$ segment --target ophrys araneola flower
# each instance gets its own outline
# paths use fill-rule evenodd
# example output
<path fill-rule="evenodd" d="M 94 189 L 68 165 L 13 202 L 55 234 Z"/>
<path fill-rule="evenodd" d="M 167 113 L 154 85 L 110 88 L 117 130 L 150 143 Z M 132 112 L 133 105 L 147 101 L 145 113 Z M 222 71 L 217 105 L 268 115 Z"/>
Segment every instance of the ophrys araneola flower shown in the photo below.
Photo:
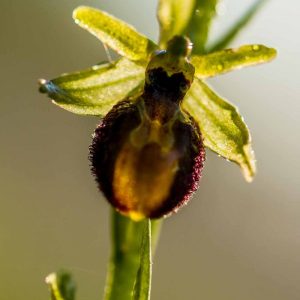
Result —
<path fill-rule="evenodd" d="M 86 7 L 80 7 L 73 12 L 76 23 L 93 34 L 123 57 L 115 62 L 97 65 L 88 70 L 72 74 L 68 74 L 54 80 L 41 82 L 41 91 L 47 93 L 60 106 L 77 114 L 94 115 L 104 117 L 96 131 L 91 149 L 91 160 L 97 180 L 107 199 L 120 211 L 136 219 L 144 217 L 159 217 L 173 211 L 186 202 L 195 187 L 200 175 L 204 158 L 203 145 L 223 157 L 238 164 L 241 168 L 246 180 L 251 181 L 255 172 L 255 164 L 249 131 L 242 118 L 235 107 L 217 95 L 204 81 L 207 78 L 247 66 L 269 61 L 276 56 L 276 50 L 260 45 L 248 45 L 235 49 L 228 49 L 205 54 L 200 51 L 198 45 L 190 54 L 185 38 L 181 37 L 174 38 L 174 34 L 166 31 L 161 34 L 161 52 L 157 52 L 160 47 L 137 32 L 134 28 L 104 12 Z M 163 29 L 164 16 L 160 14 L 160 22 Z M 169 43 L 168 50 L 164 49 L 168 39 Z"/>

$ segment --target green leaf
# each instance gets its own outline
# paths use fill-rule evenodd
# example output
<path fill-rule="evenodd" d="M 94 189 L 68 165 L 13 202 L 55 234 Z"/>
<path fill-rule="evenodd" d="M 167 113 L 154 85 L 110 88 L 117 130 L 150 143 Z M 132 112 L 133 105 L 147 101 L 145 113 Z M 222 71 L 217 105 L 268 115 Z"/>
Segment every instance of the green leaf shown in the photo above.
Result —
<path fill-rule="evenodd" d="M 152 265 L 151 258 L 151 223 L 149 219 L 145 225 L 142 242 L 141 249 L 140 267 L 138 271 L 134 289 L 134 295 L 133 300 L 150 300 L 151 280 Z"/>
<path fill-rule="evenodd" d="M 51 294 L 51 299 L 54 300 L 74 300 L 75 296 L 76 286 L 71 276 L 68 272 L 62 271 L 61 271 L 57 273 L 52 273 L 46 277 L 46 282 L 49 286 Z"/>
<path fill-rule="evenodd" d="M 241 168 L 244 176 L 247 181 L 251 181 L 255 173 L 255 164 L 254 155 L 251 146 L 251 138 L 247 127 L 237 110 L 234 106 L 218 96 L 215 92 L 211 90 L 207 84 L 197 79 L 195 79 L 190 90 L 184 99 L 183 104 L 183 108 L 191 114 L 198 124 L 203 136 L 205 146 L 209 148 L 221 156 L 238 164 Z"/>
<path fill-rule="evenodd" d="M 243 28 L 249 23 L 256 14 L 258 11 L 267 0 L 257 0 L 246 12 L 229 30 L 228 32 L 222 35 L 221 39 L 214 44 L 209 50 L 208 52 L 212 52 L 223 49 L 229 45 Z"/>
<path fill-rule="evenodd" d="M 138 94 L 142 89 L 145 75 L 145 68 L 124 58 L 123 58 L 112 64 L 107 63 L 98 65 L 84 71 L 69 74 L 65 74 L 55 79 L 48 81 L 44 80 L 40 80 L 40 91 L 47 94 L 59 106 L 67 110 L 77 114 L 88 115 L 98 115 L 103 116 L 118 102 L 124 99 Z"/>
<path fill-rule="evenodd" d="M 145 220 L 138 222 L 136 222 L 126 217 L 121 215 L 114 210 L 112 212 L 112 255 L 110 261 L 104 300 L 132 300 L 135 282 L 140 265 L 141 253 L 141 244 L 145 229 L 145 225 L 149 220 Z"/>
<path fill-rule="evenodd" d="M 126 57 L 131 60 L 141 60 L 147 61 L 152 52 L 157 49 L 157 45 L 141 34 L 136 31 L 133 27 L 122 21 L 112 16 L 107 13 L 90 7 L 81 6 L 73 11 L 73 18 L 77 24 L 91 33 L 104 43 L 121 55 Z"/>
<path fill-rule="evenodd" d="M 158 9 L 157 14 L 160 27 L 160 46 L 162 49 L 166 49 L 167 43 L 173 37 L 176 35 L 181 35 L 185 34 L 186 28 L 188 26 L 191 16 L 193 12 L 196 0 L 160 0 L 158 5 Z"/>
<path fill-rule="evenodd" d="M 276 50 L 262 45 L 247 45 L 234 49 L 228 49 L 211 53 L 206 55 L 198 56 L 195 55 L 191 57 L 191 62 L 195 68 L 195 76 L 201 79 L 214 76 L 228 72 L 245 67 L 268 62 L 273 59 L 276 55 Z"/>
<path fill-rule="evenodd" d="M 215 15 L 216 11 L 216 6 L 219 0 L 196 0 L 196 4 L 194 10 L 194 12 L 191 18 L 188 26 L 185 33 L 191 40 L 193 43 L 193 54 L 201 54 L 205 52 L 205 48 L 209 33 L 211 22 Z"/>

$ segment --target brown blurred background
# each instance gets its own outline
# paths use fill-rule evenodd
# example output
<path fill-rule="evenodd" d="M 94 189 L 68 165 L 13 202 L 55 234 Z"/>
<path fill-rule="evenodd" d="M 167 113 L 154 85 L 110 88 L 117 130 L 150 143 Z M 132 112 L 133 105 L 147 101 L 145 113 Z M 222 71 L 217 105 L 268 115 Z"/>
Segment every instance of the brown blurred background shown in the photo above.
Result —
<path fill-rule="evenodd" d="M 79 285 L 77 300 L 101 299 L 105 279 L 106 265 L 109 254 L 109 207 L 99 194 L 90 174 L 87 157 L 91 134 L 99 119 L 74 115 L 56 107 L 43 95 L 37 93 L 37 78 L 54 78 L 63 72 L 79 70 L 105 59 L 102 45 L 92 36 L 75 25 L 71 17 L 72 9 L 81 4 L 91 5 L 105 10 L 127 21 L 152 38 L 157 39 L 158 27 L 155 18 L 156 1 L 92 0 L 1 0 L 0 37 L 1 94 L 0 121 L 0 300 L 28 299 L 33 300 L 49 299 L 44 279 L 48 273 L 63 267 L 72 271 Z M 274 0 L 269 2 L 234 44 L 238 45 L 248 43 L 263 43 L 278 48 L 279 58 L 271 64 L 244 70 L 219 77 L 211 82 L 220 93 L 238 106 L 251 130 L 258 163 L 258 173 L 254 183 L 246 184 L 237 167 L 209 152 L 201 185 L 190 204 L 165 222 L 157 254 L 154 263 L 153 300 L 180 300 L 187 299 L 224 300 L 300 300 L 300 265 L 299 128 L 299 72 L 300 68 L 299 15 L 300 5 L 298 0 L 281 1 Z M 254 1 L 226 0 L 219 7 L 220 15 L 213 30 L 216 36 Z"/>

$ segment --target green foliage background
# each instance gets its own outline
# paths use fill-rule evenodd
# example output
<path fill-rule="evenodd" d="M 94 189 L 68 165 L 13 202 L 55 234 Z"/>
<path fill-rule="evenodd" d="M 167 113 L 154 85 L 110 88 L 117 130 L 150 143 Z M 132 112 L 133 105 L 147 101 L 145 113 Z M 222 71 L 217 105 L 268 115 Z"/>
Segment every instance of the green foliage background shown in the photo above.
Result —
<path fill-rule="evenodd" d="M 1 92 L 0 129 L 1 140 L 0 250 L 0 283 L 1 299 L 48 299 L 48 293 L 42 278 L 48 273 L 64 266 L 72 271 L 79 283 L 78 299 L 94 299 L 101 297 L 109 246 L 108 233 L 108 207 L 100 197 L 91 178 L 86 158 L 90 135 L 99 119 L 82 118 L 57 109 L 36 93 L 36 78 L 43 77 L 52 78 L 64 71 L 80 70 L 94 64 L 105 57 L 95 39 L 76 27 L 71 18 L 72 9 L 83 2 L 76 1 L 13 1 L 3 0 L 0 5 L 3 15 L 1 19 Z M 217 89 L 239 107 L 251 129 L 258 162 L 259 174 L 252 185 L 245 184 L 237 168 L 209 154 L 201 187 L 189 206 L 165 224 L 154 267 L 153 299 L 194 299 L 200 292 L 205 299 L 279 299 L 296 300 L 299 294 L 298 280 L 300 269 L 298 257 L 299 249 L 299 175 L 297 175 L 299 143 L 295 138 L 298 134 L 299 120 L 296 115 L 299 110 L 299 63 L 296 56 L 300 48 L 297 38 L 296 13 L 299 3 L 290 0 L 290 6 L 276 1 L 270 2 L 235 44 L 259 42 L 279 48 L 279 59 L 272 64 L 224 76 L 211 82 Z M 104 9 L 136 26 L 141 31 L 156 40 L 155 2 L 128 1 L 124 8 L 124 1 L 87 1 L 83 3 Z M 230 20 L 241 13 L 240 1 L 227 0 L 228 14 L 220 18 L 219 29 L 230 25 Z"/>

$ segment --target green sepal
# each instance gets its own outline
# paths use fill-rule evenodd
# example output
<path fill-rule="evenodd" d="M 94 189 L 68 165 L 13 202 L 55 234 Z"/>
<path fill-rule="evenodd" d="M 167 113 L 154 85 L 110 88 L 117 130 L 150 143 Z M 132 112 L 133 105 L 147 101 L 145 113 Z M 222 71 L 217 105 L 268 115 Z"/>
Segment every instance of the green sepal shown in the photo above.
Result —
<path fill-rule="evenodd" d="M 263 45 L 246 45 L 235 49 L 228 49 L 215 52 L 205 55 L 193 55 L 191 58 L 191 62 L 195 68 L 195 75 L 200 79 L 211 77 L 242 68 L 268 62 L 275 58 L 276 54 L 276 50 L 272 48 L 269 48 Z"/>
<path fill-rule="evenodd" d="M 52 273 L 47 276 L 46 278 L 46 282 L 49 286 L 50 291 L 52 300 L 74 300 L 75 298 L 76 286 L 69 272 L 61 271 L 57 273 Z"/>
<path fill-rule="evenodd" d="M 234 106 L 218 96 L 207 84 L 202 81 L 195 79 L 190 90 L 184 99 L 182 106 L 195 120 L 198 124 L 202 133 L 204 140 L 204 145 L 223 157 L 238 164 L 241 168 L 244 176 L 247 181 L 252 181 L 256 169 L 255 164 L 254 154 L 251 147 L 251 138 L 247 127 L 239 113 Z"/>
<path fill-rule="evenodd" d="M 234 24 L 227 32 L 223 34 L 221 39 L 216 42 L 213 46 L 211 46 L 207 52 L 212 52 L 224 49 L 226 47 L 235 39 L 241 30 L 245 27 L 246 27 L 256 14 L 262 6 L 268 0 L 257 0 Z"/>
<path fill-rule="evenodd" d="M 93 8 L 84 6 L 80 6 L 74 10 L 73 17 L 76 23 L 77 24 L 88 31 L 95 36 L 102 42 L 114 50 L 122 56 L 134 61 L 147 61 L 152 52 L 157 49 L 157 45 L 145 36 L 136 31 L 137 30 L 125 22 L 116 18 L 109 14 L 100 10 Z"/>
<path fill-rule="evenodd" d="M 125 58 L 123 58 L 112 64 L 108 63 L 99 64 L 83 71 L 63 75 L 55 79 L 48 81 L 44 80 L 40 80 L 40 92 L 47 93 L 54 103 L 63 108 L 74 113 L 84 115 L 94 115 L 103 116 L 118 102 L 124 99 L 132 97 L 138 94 L 142 90 L 145 74 L 145 68 Z"/>
<path fill-rule="evenodd" d="M 170 0 L 160 0 L 158 6 L 157 15 L 160 27 L 160 46 L 162 49 L 166 49 L 168 41 L 172 39 L 176 35 L 184 35 L 194 9 L 195 4 L 196 0 L 176 0 L 178 1 Z"/>
<path fill-rule="evenodd" d="M 133 300 L 150 300 L 151 278 L 152 267 L 151 250 L 151 221 L 147 220 L 145 223 L 140 253 L 140 266 L 137 275 L 134 287 Z"/>

